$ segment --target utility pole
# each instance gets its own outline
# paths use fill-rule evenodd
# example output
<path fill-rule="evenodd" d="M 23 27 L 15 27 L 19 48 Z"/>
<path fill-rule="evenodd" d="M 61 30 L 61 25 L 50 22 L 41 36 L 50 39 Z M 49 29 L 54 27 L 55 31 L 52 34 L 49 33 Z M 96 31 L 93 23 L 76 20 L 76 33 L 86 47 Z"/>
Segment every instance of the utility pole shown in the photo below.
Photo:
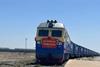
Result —
<path fill-rule="evenodd" d="M 25 49 L 27 49 L 27 40 L 29 39 L 25 38 Z"/>
<path fill-rule="evenodd" d="M 29 39 L 25 38 L 25 48 L 24 53 L 26 53 L 27 47 L 27 40 Z"/>

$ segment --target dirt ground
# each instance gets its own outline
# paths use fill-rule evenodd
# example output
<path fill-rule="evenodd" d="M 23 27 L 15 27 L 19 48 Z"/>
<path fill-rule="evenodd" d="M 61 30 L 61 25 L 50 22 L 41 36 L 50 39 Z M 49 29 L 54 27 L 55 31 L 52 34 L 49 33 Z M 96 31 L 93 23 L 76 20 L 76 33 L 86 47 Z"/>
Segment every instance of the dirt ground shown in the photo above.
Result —
<path fill-rule="evenodd" d="M 100 67 L 100 61 L 95 61 L 83 60 L 69 60 L 65 65 L 64 67 Z"/>

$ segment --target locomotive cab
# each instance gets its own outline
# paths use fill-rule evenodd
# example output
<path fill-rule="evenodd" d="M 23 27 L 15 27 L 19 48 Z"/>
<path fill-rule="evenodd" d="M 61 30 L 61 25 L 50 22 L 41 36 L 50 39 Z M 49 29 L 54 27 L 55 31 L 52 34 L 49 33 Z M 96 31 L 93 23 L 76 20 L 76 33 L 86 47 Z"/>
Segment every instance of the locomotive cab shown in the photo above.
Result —
<path fill-rule="evenodd" d="M 37 41 L 36 39 L 37 43 L 41 43 L 42 47 L 45 48 L 56 48 L 58 44 L 59 45 L 62 45 L 63 42 L 62 41 L 63 30 L 59 29 L 61 30 L 57 29 L 53 29 L 45 28 L 44 29 L 43 28 L 39 29 L 38 28 L 37 35 Z M 38 39 L 39 37 L 39 41 Z"/>

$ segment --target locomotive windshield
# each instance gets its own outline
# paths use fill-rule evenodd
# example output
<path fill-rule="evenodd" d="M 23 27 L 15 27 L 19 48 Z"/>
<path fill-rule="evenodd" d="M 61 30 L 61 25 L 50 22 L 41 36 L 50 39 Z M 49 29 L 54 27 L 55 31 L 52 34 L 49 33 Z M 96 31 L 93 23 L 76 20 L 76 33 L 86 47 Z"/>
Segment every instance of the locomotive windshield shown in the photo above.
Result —
<path fill-rule="evenodd" d="M 62 35 L 62 31 L 60 30 L 52 30 L 52 33 L 51 33 L 53 37 L 61 37 Z"/>
<path fill-rule="evenodd" d="M 48 36 L 49 32 L 48 30 L 39 30 L 38 35 L 39 36 Z"/>
<path fill-rule="evenodd" d="M 38 31 L 38 36 L 44 37 L 42 36 L 48 36 L 50 33 L 52 37 L 62 37 L 62 31 L 60 30 L 51 30 L 51 34 L 49 30 L 42 30 L 44 29 Z"/>

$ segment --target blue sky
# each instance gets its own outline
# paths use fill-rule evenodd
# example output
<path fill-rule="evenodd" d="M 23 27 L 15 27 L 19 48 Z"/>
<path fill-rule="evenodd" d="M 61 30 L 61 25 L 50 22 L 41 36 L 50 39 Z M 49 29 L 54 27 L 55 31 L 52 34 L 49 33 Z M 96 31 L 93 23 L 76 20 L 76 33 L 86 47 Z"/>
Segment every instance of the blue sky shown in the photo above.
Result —
<path fill-rule="evenodd" d="M 100 52 L 100 17 L 100 0 L 0 0 L 0 47 L 17 48 L 24 48 L 25 40 L 25 38 L 28 38 L 28 48 L 34 48 L 35 43 L 34 40 L 35 35 L 36 31 L 36 27 L 37 27 L 39 23 L 46 21 L 48 19 L 54 19 L 58 20 L 58 21 L 63 23 L 68 31 L 69 34 L 72 41 L 82 46 L 89 48 L 93 50 L 98 51 Z"/>

